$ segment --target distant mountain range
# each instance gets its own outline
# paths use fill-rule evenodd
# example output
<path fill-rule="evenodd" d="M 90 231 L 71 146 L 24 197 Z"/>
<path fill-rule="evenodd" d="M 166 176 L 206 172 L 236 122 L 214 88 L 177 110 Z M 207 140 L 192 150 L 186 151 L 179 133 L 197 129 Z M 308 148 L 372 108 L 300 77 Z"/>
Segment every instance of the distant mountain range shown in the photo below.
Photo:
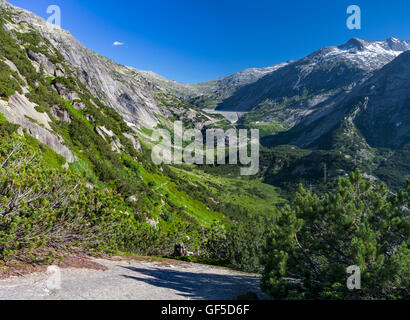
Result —
<path fill-rule="evenodd" d="M 248 69 L 231 76 L 208 82 L 193 85 L 189 85 L 167 80 L 151 72 L 141 72 L 162 87 L 195 105 L 208 109 L 215 108 L 219 110 L 247 112 L 251 111 L 254 114 L 260 114 L 260 120 L 267 121 L 284 121 L 293 127 L 304 115 L 309 114 L 318 106 L 328 105 L 338 101 L 358 84 L 362 83 L 370 77 L 373 72 L 381 68 L 392 61 L 402 53 L 410 49 L 410 41 L 403 41 L 393 37 L 383 41 L 367 41 L 354 38 L 350 40 L 345 44 L 321 49 L 304 58 L 294 62 L 288 62 L 270 67 L 259 69 Z"/>
<path fill-rule="evenodd" d="M 313 80 L 307 77 L 323 67 L 329 68 L 332 65 L 345 64 L 352 67 L 355 67 L 368 73 L 378 69 L 390 62 L 401 53 L 410 49 L 410 41 L 403 41 L 393 37 L 383 41 L 367 41 L 355 38 L 349 40 L 346 44 L 338 46 L 324 48 L 296 62 L 290 61 L 280 64 L 264 68 L 250 68 L 227 77 L 212 81 L 191 85 L 168 80 L 150 71 L 139 71 L 144 75 L 160 86 L 169 90 L 181 98 L 189 99 L 198 98 L 198 96 L 212 96 L 216 94 L 220 97 L 219 108 L 228 109 L 235 111 L 249 111 L 257 106 L 259 100 L 269 99 L 259 91 L 253 101 L 240 101 L 240 103 L 235 103 L 235 99 L 240 99 L 241 94 L 245 94 L 248 91 L 253 90 L 251 86 L 238 92 L 242 87 L 262 81 L 260 85 L 268 85 L 273 86 L 273 83 L 268 83 L 267 78 L 280 69 L 287 66 L 291 69 L 290 65 L 297 65 L 302 73 L 297 76 L 303 78 L 293 85 L 300 88 L 304 85 L 303 79 Z M 238 97 L 225 101 L 225 100 L 234 95 Z M 207 108 L 212 107 L 207 104 Z"/>
<path fill-rule="evenodd" d="M 288 132 L 269 137 L 265 140 L 271 144 L 284 143 L 297 145 L 301 147 L 326 149 L 335 147 L 334 135 L 336 130 L 340 129 L 342 124 L 354 126 L 371 146 L 397 149 L 409 142 L 410 134 L 410 52 L 405 52 L 391 62 L 375 72 L 372 76 L 362 83 L 356 86 L 349 92 L 344 94 L 344 98 L 333 104 L 325 103 L 319 104 L 313 112 L 307 116 Z"/>

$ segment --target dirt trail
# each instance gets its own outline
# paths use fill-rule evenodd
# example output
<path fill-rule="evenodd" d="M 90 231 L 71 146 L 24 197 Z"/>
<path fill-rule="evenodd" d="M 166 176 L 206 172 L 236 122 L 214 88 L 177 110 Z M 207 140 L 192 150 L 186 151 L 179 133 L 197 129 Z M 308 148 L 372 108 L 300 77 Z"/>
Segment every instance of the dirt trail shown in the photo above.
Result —
<path fill-rule="evenodd" d="M 191 263 L 168 260 L 138 259 L 117 261 L 100 259 L 93 260 L 106 267 L 107 271 L 84 269 L 59 269 L 51 266 L 48 273 L 37 273 L 16 278 L 12 278 L 0 281 L 0 300 L 38 299 L 43 300 L 75 300 L 82 299 L 91 300 L 100 299 L 104 300 L 108 299 L 154 300 L 236 300 L 238 296 L 251 292 L 256 293 L 261 300 L 267 298 L 259 288 L 260 277 L 256 275 L 243 273 L 227 269 Z"/>

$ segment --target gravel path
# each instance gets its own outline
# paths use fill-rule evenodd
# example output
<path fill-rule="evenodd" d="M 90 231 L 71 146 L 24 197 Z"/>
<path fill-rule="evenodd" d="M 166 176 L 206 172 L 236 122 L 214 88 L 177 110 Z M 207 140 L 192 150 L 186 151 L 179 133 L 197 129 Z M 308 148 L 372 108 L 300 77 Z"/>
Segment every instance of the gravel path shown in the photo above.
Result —
<path fill-rule="evenodd" d="M 38 299 L 43 300 L 108 300 L 121 300 L 125 299 L 142 300 L 236 300 L 238 296 L 251 292 L 256 293 L 260 299 L 266 298 L 259 288 L 260 276 L 238 272 L 227 269 L 170 260 L 160 260 L 156 261 L 144 260 L 113 261 L 109 260 L 95 259 L 94 261 L 107 267 L 108 271 L 100 271 L 85 269 L 59 269 L 55 267 L 50 267 L 47 274 L 35 273 L 23 277 L 0 280 L 0 300 Z"/>

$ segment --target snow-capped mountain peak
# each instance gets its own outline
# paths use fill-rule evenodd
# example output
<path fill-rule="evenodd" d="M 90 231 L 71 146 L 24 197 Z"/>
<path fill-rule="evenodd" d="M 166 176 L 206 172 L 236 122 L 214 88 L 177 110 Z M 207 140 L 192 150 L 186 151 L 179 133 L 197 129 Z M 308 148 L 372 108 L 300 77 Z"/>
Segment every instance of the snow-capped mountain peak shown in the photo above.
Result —
<path fill-rule="evenodd" d="M 394 37 L 391 37 L 385 41 L 391 49 L 391 50 L 396 51 L 404 52 L 405 51 L 410 50 L 410 41 L 404 41 Z"/>
<path fill-rule="evenodd" d="M 358 38 L 354 38 L 350 39 L 347 43 L 338 47 L 338 49 L 348 51 L 373 51 L 378 49 L 382 49 L 388 51 L 397 51 L 401 53 L 405 51 L 410 50 L 410 41 L 401 40 L 395 37 L 391 37 L 384 41 L 373 41 L 363 40 Z"/>
<path fill-rule="evenodd" d="M 361 69 L 372 71 L 379 69 L 396 58 L 397 56 L 410 49 L 410 41 L 406 41 L 393 37 L 383 41 L 371 41 L 354 38 L 350 39 L 347 43 L 340 46 L 326 48 L 319 51 L 319 56 L 321 61 L 325 60 L 327 61 L 338 60 L 340 59 L 350 63 Z"/>

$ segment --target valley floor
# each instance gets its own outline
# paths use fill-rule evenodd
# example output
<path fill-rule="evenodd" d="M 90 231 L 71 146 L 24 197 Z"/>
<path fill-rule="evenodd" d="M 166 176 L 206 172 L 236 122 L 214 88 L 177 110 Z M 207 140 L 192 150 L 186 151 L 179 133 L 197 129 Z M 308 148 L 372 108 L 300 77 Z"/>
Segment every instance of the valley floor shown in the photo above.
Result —
<path fill-rule="evenodd" d="M 171 260 L 150 258 L 132 258 L 127 260 L 119 259 L 110 260 L 98 259 L 93 261 L 103 266 L 107 270 L 73 269 L 75 268 L 61 269 L 60 278 L 55 274 L 35 273 L 20 277 L 11 278 L 0 281 L 0 300 L 99 300 L 221 300 L 236 300 L 238 296 L 253 292 L 261 299 L 268 298 L 261 291 L 259 287 L 260 277 L 254 274 L 248 274 L 223 268 Z"/>

